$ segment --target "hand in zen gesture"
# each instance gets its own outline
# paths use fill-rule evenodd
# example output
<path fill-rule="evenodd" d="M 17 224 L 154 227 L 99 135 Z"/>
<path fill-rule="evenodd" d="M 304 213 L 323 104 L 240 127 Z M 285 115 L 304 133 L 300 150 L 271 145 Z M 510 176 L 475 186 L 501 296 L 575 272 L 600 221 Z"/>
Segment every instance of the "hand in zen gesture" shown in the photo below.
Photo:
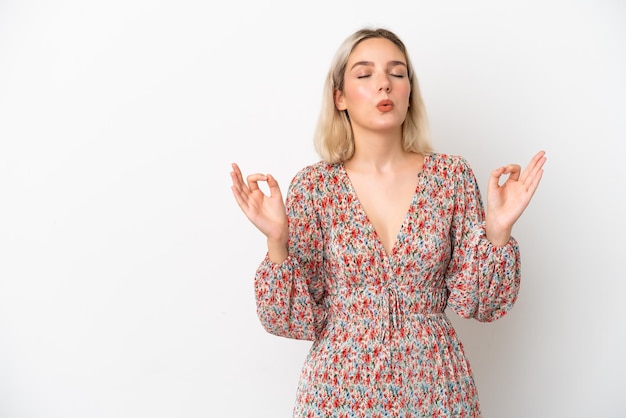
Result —
<path fill-rule="evenodd" d="M 267 238 L 270 258 L 276 262 L 282 261 L 287 256 L 288 221 L 281 191 L 275 178 L 269 174 L 265 175 L 259 173 L 248 175 L 245 182 L 237 164 L 232 164 L 233 171 L 231 173 L 232 185 L 231 189 L 238 205 L 247 217 Z M 263 193 L 258 183 L 264 181 L 269 185 L 269 196 Z"/>
<path fill-rule="evenodd" d="M 543 174 L 543 166 L 546 160 L 545 151 L 539 151 L 531 160 L 527 167 L 522 171 L 520 165 L 512 164 L 499 168 L 491 172 L 488 186 L 487 199 L 487 218 L 486 225 L 487 238 L 495 245 L 503 245 L 508 241 L 513 226 L 527 207 L 539 184 Z M 500 186 L 499 181 L 502 175 L 509 175 L 506 181 Z"/>

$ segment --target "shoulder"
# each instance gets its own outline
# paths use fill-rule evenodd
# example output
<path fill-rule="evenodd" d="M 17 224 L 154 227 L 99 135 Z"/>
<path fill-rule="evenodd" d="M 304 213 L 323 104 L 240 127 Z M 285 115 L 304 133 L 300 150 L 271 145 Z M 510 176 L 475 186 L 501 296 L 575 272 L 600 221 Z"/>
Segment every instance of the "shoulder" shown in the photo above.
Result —
<path fill-rule="evenodd" d="M 322 161 L 318 161 L 318 162 L 308 165 L 299 170 L 294 177 L 294 182 L 295 180 L 306 181 L 316 180 L 318 181 L 334 177 L 337 175 L 339 168 L 339 164 L 332 164 Z"/>
<path fill-rule="evenodd" d="M 443 153 L 432 153 L 427 155 L 425 167 L 433 173 L 431 174 L 437 174 L 447 176 L 453 173 L 464 175 L 472 174 L 472 170 L 467 160 L 463 156 Z"/>
<path fill-rule="evenodd" d="M 340 173 L 340 164 L 332 164 L 322 161 L 318 161 L 318 162 L 305 166 L 296 173 L 291 182 L 291 188 L 299 187 L 311 192 L 319 191 L 327 188 L 328 184 L 336 183 Z"/>
<path fill-rule="evenodd" d="M 297 172 L 296 176 L 309 176 L 314 175 L 312 176 L 320 175 L 325 176 L 331 173 L 337 169 L 338 164 L 331 164 L 324 161 L 319 161 L 312 164 L 306 166 L 301 169 Z"/>

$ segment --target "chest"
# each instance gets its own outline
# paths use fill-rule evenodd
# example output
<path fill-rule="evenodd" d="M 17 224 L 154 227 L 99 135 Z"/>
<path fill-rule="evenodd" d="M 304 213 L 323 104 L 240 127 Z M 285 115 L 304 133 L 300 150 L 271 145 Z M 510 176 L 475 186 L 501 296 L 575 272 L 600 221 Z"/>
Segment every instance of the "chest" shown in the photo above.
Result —
<path fill-rule="evenodd" d="M 378 178 L 355 176 L 351 180 L 352 188 L 361 211 L 366 219 L 371 225 L 384 249 L 386 254 L 391 254 L 401 228 L 414 201 L 417 187 L 417 176 L 413 176 L 401 178 Z"/>
<path fill-rule="evenodd" d="M 391 199 L 396 197 L 403 207 L 402 211 L 394 211 L 397 205 L 377 202 L 384 199 L 376 194 L 357 196 L 349 186 L 343 185 L 325 196 L 322 202 L 320 217 L 323 229 L 325 270 L 331 280 L 357 286 L 380 280 L 397 280 L 407 282 L 437 280 L 449 261 L 451 249 L 450 235 L 454 207 L 453 194 L 444 192 L 444 185 L 421 178 L 409 190 L 397 195 L 381 195 Z M 395 221 L 372 222 L 372 211 L 394 217 Z M 387 248 L 381 238 L 381 231 L 392 231 L 387 237 Z M 371 202 L 368 213 L 363 202 Z"/>

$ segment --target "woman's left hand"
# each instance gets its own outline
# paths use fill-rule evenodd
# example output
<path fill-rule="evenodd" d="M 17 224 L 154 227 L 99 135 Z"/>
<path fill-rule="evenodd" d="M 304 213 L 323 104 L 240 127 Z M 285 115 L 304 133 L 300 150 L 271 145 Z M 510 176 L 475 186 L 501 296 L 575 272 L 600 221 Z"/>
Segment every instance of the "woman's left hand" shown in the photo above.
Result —
<path fill-rule="evenodd" d="M 506 244 L 510 237 L 512 228 L 528 205 L 538 186 L 543 174 L 543 166 L 546 160 L 545 151 L 539 151 L 531 160 L 527 167 L 522 171 L 520 165 L 512 164 L 499 168 L 491 172 L 488 186 L 487 199 L 487 210 L 486 229 L 487 237 L 492 244 L 499 246 Z M 500 178 L 504 175 L 510 175 L 501 186 Z"/>

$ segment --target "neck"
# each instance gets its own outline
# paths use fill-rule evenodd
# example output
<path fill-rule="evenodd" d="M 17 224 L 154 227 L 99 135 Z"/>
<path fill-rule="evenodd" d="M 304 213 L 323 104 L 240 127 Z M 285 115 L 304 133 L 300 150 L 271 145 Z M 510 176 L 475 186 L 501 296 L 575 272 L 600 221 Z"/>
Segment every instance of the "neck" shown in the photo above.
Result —
<path fill-rule="evenodd" d="M 402 139 L 401 130 L 391 133 L 392 132 L 379 133 L 381 132 L 354 133 L 355 149 L 354 155 L 349 159 L 350 165 L 354 166 L 373 167 L 383 171 L 385 167 L 394 166 L 405 158 L 407 153 L 402 146 Z"/>

